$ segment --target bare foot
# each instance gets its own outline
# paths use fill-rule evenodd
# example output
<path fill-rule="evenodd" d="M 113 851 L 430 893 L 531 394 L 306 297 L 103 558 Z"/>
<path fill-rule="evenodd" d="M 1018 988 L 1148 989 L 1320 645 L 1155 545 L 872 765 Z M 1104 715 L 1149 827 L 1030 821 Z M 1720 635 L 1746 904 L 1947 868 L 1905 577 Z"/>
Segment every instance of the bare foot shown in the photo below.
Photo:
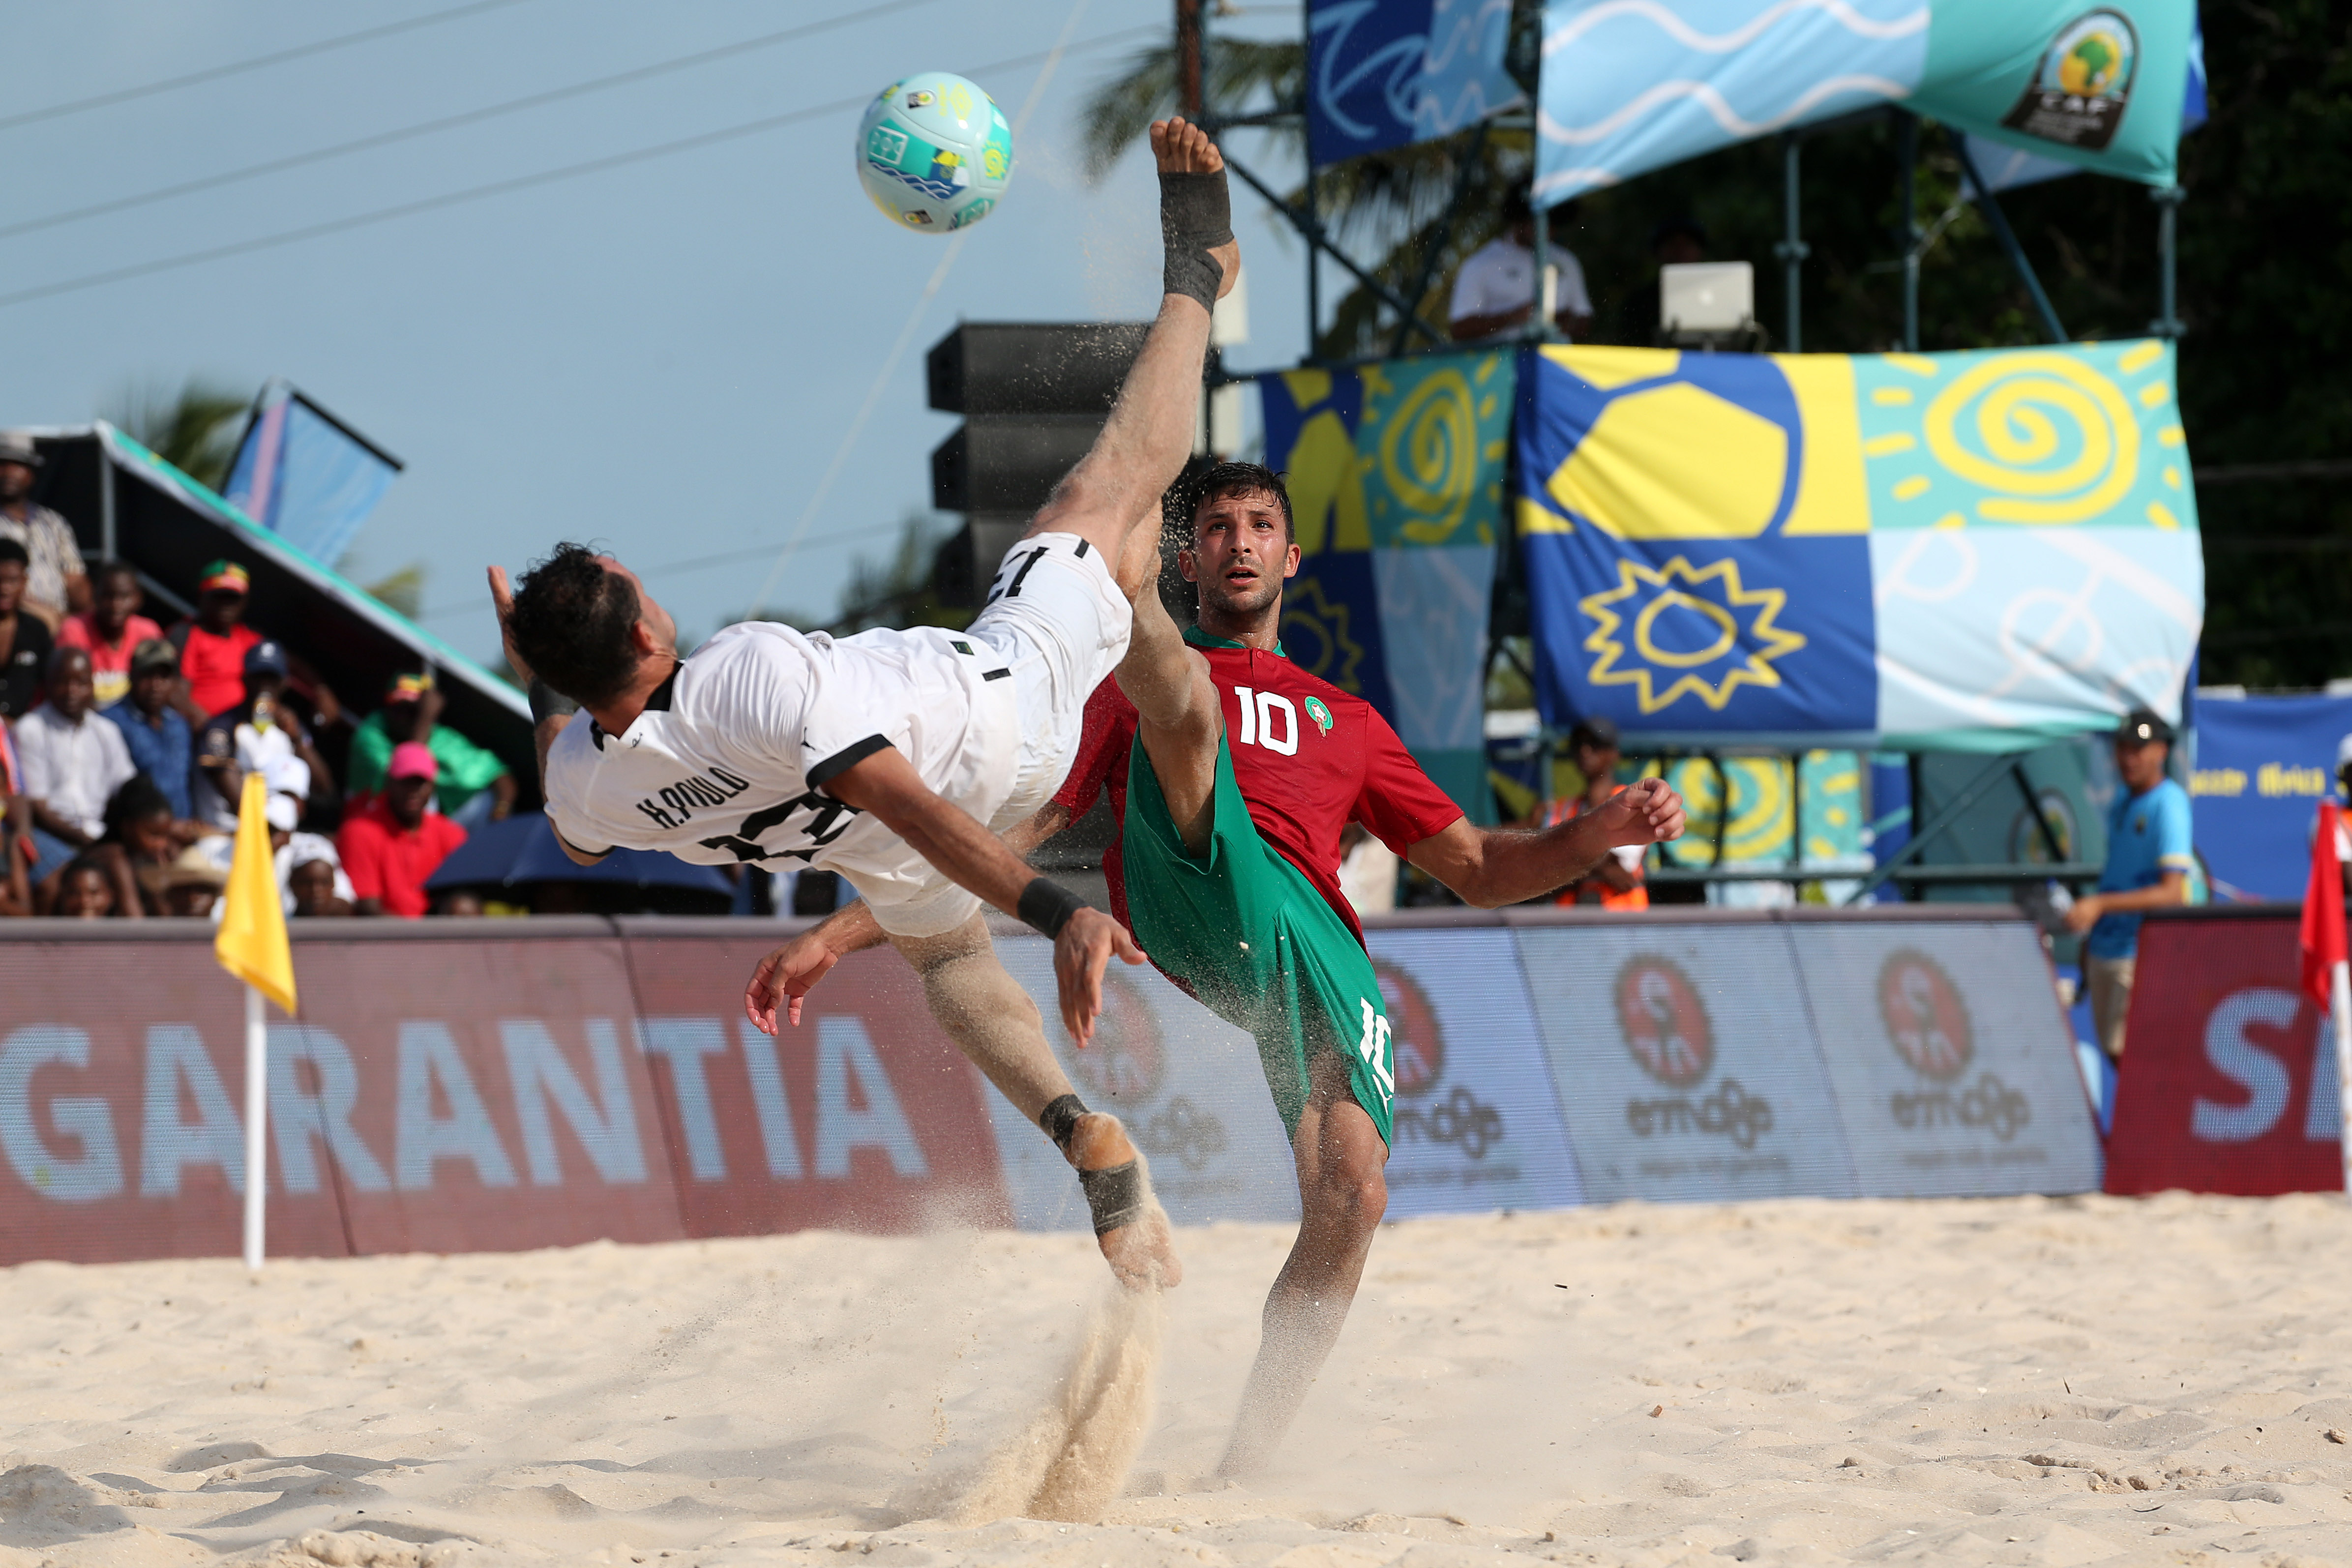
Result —
<path fill-rule="evenodd" d="M 1144 1216 L 1134 1223 L 1098 1235 L 1098 1245 L 1119 1281 L 1129 1290 L 1170 1289 L 1181 1282 L 1182 1270 L 1173 1249 L 1171 1230 L 1160 1205 L 1150 1197 Z M 1141 1157 L 1118 1118 L 1106 1113 L 1087 1113 L 1072 1129 L 1068 1156 L 1076 1168 L 1084 1171 L 1108 1169 Z"/>
<path fill-rule="evenodd" d="M 1159 172 L 1166 173 L 1216 173 L 1226 167 L 1220 150 L 1202 129 L 1178 117 L 1150 124 L 1149 137 Z M 1219 263 L 1223 276 L 1217 291 L 1220 299 L 1231 291 L 1238 276 L 1240 266 L 1237 240 L 1211 248 L 1208 254 Z"/>

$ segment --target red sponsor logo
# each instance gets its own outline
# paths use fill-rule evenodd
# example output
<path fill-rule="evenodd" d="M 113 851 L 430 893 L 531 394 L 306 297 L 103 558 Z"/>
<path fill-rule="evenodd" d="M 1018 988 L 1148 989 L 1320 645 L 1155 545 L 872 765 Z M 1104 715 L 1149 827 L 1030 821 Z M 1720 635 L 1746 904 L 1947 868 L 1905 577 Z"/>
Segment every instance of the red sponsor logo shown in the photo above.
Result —
<path fill-rule="evenodd" d="M 1446 1059 L 1446 1045 L 1437 1014 L 1424 989 L 1409 973 L 1394 965 L 1376 958 L 1373 966 L 1391 1029 L 1391 1036 L 1396 1092 L 1400 1098 L 1413 1098 L 1433 1089 L 1443 1076 Z"/>
<path fill-rule="evenodd" d="M 1916 948 L 1900 948 L 1890 954 L 1882 965 L 1877 982 L 1877 1003 L 1892 1045 L 1909 1065 L 1923 1076 L 1944 1082 L 1957 1078 L 1966 1070 L 1973 1055 L 1971 1025 L 1958 990 L 1940 965 Z"/>
<path fill-rule="evenodd" d="M 2142 927 L 2108 1155 L 2106 1190 L 2138 1194 L 2172 1188 L 2247 1195 L 2342 1189 L 2334 1041 L 2319 1009 L 2300 989 L 2296 922 L 2291 912 L 2277 919 L 2150 919 Z"/>
<path fill-rule="evenodd" d="M 1629 959 L 1618 972 L 1613 990 L 1620 1026 L 1629 1052 L 1649 1076 L 1673 1088 L 1689 1087 L 1704 1078 L 1713 1064 L 1715 1051 L 1710 1020 L 1694 986 L 1679 965 L 1661 956 L 1643 955 Z"/>

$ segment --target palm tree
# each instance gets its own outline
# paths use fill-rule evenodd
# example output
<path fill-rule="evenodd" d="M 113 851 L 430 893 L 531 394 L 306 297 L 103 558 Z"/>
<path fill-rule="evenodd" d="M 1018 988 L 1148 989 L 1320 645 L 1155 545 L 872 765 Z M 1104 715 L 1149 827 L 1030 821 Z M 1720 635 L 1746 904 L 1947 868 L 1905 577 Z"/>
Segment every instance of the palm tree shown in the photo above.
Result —
<path fill-rule="evenodd" d="M 207 487 L 217 492 L 226 480 L 251 399 L 203 376 L 190 376 L 174 392 L 153 382 L 129 388 L 118 395 L 107 418 L 118 428 Z"/>

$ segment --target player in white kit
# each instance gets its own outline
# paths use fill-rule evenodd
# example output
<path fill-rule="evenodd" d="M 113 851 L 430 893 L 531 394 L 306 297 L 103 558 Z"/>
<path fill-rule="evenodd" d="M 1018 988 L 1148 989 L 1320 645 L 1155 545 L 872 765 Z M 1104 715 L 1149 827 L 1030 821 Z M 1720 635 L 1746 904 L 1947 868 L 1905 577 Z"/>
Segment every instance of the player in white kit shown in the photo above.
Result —
<path fill-rule="evenodd" d="M 1150 131 L 1161 181 L 1166 296 L 1103 432 L 1008 556 L 970 629 L 874 630 L 842 640 L 761 622 L 730 626 L 681 659 L 674 622 L 619 561 L 566 543 L 509 591 L 503 568 L 489 570 L 510 664 L 532 686 L 547 810 L 567 855 L 591 864 L 618 847 L 665 850 L 692 862 L 827 868 L 845 875 L 921 977 L 934 1018 L 1002 1092 L 1051 1136 L 1077 1170 L 1104 1252 L 1123 1281 L 1172 1285 L 1180 1276 L 1163 1215 L 1150 1196 L 1133 1145 L 1115 1117 L 1085 1110 L 1045 1041 L 1036 1008 L 994 959 L 981 905 L 1013 914 L 1052 937 L 1063 1020 L 1082 1046 L 1091 1036 L 1108 959 L 1144 960 L 1118 923 L 1031 870 L 995 836 L 1036 812 L 1060 785 L 1076 751 L 1087 699 L 1126 653 L 1132 611 L 1113 573 L 1130 532 L 1159 527 L 1160 497 L 1191 451 L 1212 309 L 1238 271 L 1221 156 L 1200 129 L 1171 119 Z M 752 1021 L 772 1033 L 780 1002 L 796 1023 L 800 997 L 821 973 L 786 973 L 781 948 L 755 973 L 745 999 Z"/>

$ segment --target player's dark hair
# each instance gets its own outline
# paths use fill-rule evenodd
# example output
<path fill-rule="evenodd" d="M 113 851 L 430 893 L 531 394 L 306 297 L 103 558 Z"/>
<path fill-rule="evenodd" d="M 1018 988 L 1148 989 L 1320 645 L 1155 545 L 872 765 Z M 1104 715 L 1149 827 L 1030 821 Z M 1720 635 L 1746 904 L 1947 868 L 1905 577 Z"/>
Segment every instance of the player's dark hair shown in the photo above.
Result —
<path fill-rule="evenodd" d="M 1282 513 L 1286 543 L 1295 537 L 1292 509 L 1284 476 L 1261 465 L 1223 460 L 1186 473 L 1178 481 L 1177 490 L 1187 538 L 1193 535 L 1202 508 L 1216 500 L 1238 495 L 1269 495 L 1276 501 Z"/>
<path fill-rule="evenodd" d="M 621 695 L 635 675 L 641 658 L 628 634 L 642 614 L 639 597 L 631 580 L 607 570 L 595 553 L 579 544 L 564 542 L 526 573 L 515 592 L 507 628 L 518 652 L 538 677 L 561 694 L 591 708 Z"/>
<path fill-rule="evenodd" d="M 0 536 L 0 562 L 12 561 L 29 570 L 29 554 L 24 544 L 13 538 Z"/>

